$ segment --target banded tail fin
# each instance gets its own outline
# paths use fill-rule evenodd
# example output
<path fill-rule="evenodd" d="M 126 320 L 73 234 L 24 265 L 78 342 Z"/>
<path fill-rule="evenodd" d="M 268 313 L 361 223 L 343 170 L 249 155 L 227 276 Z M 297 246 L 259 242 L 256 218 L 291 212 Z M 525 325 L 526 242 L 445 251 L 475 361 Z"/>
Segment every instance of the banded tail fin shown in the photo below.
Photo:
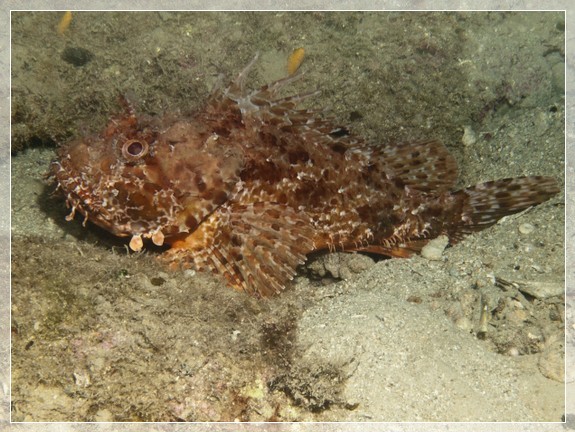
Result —
<path fill-rule="evenodd" d="M 453 196 L 457 199 L 461 199 L 462 205 L 459 220 L 454 220 L 452 224 L 445 227 L 451 243 L 459 241 L 466 235 L 492 226 L 500 219 L 505 216 L 520 212 L 532 206 L 540 204 L 557 194 L 560 190 L 555 179 L 541 176 L 510 178 L 487 182 L 454 192 Z"/>

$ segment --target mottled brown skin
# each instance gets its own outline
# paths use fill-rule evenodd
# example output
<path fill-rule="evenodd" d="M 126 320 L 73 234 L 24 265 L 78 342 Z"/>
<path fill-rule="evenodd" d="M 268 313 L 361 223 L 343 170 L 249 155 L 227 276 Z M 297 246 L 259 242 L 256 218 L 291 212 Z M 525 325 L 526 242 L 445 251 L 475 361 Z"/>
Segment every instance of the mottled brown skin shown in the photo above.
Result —
<path fill-rule="evenodd" d="M 456 162 L 444 147 L 436 141 L 371 146 L 345 128 L 336 126 L 316 111 L 296 109 L 296 104 L 313 93 L 278 99 L 277 91 L 300 76 L 291 76 L 251 92 L 244 91 L 244 79 L 253 62 L 229 86 L 214 93 L 203 110 L 194 116 L 177 119 L 139 118 L 127 104 L 125 115 L 113 119 L 100 135 L 74 141 L 62 147 L 51 170 L 72 209 L 70 220 L 77 210 L 88 220 L 120 237 L 131 237 L 130 248 L 140 250 L 146 237 L 159 245 L 171 245 L 161 257 L 173 266 L 211 270 L 224 276 L 232 287 L 257 296 L 268 296 L 283 289 L 310 252 L 323 250 L 366 251 L 404 258 L 419 250 L 429 240 L 443 234 L 453 243 L 464 235 L 493 225 L 499 218 L 543 202 L 558 192 L 555 180 L 544 177 L 525 177 L 486 183 L 455 192 L 451 191 L 457 177 Z"/>

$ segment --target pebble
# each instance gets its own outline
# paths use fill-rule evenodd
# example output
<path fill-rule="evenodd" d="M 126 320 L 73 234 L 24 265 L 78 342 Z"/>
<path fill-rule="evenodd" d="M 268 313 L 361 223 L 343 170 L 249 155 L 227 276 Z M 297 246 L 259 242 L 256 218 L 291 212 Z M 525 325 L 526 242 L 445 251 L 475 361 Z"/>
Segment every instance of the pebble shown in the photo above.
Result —
<path fill-rule="evenodd" d="M 525 234 L 526 235 L 532 233 L 535 229 L 535 228 L 532 224 L 526 223 L 524 223 L 520 225 L 518 229 L 521 234 Z"/>
<path fill-rule="evenodd" d="M 461 317 L 455 321 L 455 325 L 460 329 L 464 331 L 470 332 L 473 329 L 473 325 L 471 321 L 466 317 Z"/>
<path fill-rule="evenodd" d="M 538 299 L 543 299 L 563 295 L 565 291 L 563 282 L 547 282 L 525 281 L 520 282 L 516 281 L 519 291 L 526 293 Z"/>
<path fill-rule="evenodd" d="M 447 236 L 440 236 L 435 239 L 431 240 L 426 246 L 424 246 L 421 252 L 421 256 L 429 260 L 440 260 L 444 251 L 448 244 L 449 240 Z"/>
<path fill-rule="evenodd" d="M 465 126 L 463 129 L 464 134 L 463 132 L 462 143 L 466 146 L 470 146 L 476 143 L 477 139 L 475 133 L 471 127 L 472 126 Z"/>
<path fill-rule="evenodd" d="M 564 369 L 565 365 L 564 348 L 561 340 L 557 339 L 556 341 L 552 341 L 542 353 L 539 359 L 539 364 L 538 364 L 540 372 L 546 377 L 555 381 L 561 382 L 561 383 L 565 382 L 565 373 Z"/>

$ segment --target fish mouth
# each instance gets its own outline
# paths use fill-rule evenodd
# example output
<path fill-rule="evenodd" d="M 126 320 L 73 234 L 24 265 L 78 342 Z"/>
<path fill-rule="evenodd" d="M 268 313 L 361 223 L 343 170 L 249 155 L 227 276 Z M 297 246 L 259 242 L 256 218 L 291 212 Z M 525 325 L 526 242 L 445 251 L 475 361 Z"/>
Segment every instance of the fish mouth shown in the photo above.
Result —
<path fill-rule="evenodd" d="M 131 237 L 129 244 L 131 250 L 137 252 L 141 251 L 144 244 L 143 239 L 151 239 L 155 246 L 164 246 L 165 236 L 161 227 L 151 229 L 143 224 L 129 220 L 119 221 L 121 214 L 114 214 L 108 210 L 106 197 L 94 194 L 80 178 L 66 175 L 65 180 L 61 178 L 65 171 L 60 162 L 56 161 L 52 163 L 51 177 L 57 184 L 57 189 L 61 189 L 65 196 L 67 207 L 72 210 L 65 218 L 68 222 L 72 221 L 78 213 L 84 216 L 82 224 L 85 228 L 88 221 L 118 237 Z"/>

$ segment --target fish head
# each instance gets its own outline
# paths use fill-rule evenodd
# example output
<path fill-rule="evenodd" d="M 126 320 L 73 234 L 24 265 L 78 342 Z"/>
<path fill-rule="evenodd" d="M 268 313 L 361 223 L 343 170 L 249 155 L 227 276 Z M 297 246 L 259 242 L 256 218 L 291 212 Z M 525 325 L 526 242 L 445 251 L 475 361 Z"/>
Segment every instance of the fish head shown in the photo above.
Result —
<path fill-rule="evenodd" d="M 51 165 L 51 174 L 66 197 L 67 205 L 73 210 L 67 219 L 72 220 L 76 211 L 84 216 L 84 222 L 89 221 L 120 237 L 132 237 L 130 247 L 134 250 L 140 250 L 143 244 L 142 238 L 151 238 L 158 246 L 194 231 L 210 214 L 227 201 L 238 179 L 242 163 L 242 154 L 209 127 L 209 123 L 193 118 L 179 119 L 138 118 L 132 111 L 123 116 L 114 118 L 100 134 L 74 140 L 60 147 L 57 158 Z"/>

